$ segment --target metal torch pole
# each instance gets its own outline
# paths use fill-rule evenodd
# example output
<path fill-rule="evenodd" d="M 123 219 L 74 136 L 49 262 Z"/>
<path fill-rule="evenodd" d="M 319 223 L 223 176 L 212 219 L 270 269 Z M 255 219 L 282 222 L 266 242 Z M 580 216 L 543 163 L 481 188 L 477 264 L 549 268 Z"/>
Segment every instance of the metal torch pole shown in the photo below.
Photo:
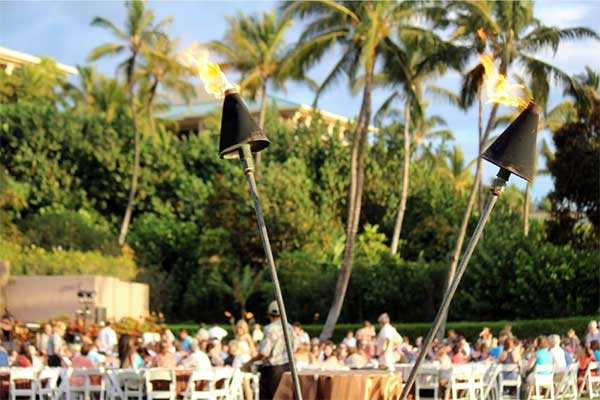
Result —
<path fill-rule="evenodd" d="M 240 156 L 244 168 L 244 172 L 248 179 L 251 194 L 258 222 L 259 232 L 266 256 L 268 265 L 274 288 L 274 292 L 280 313 L 280 316 L 288 358 L 294 389 L 295 400 L 302 400 L 302 396 L 297 372 L 294 359 L 294 353 L 288 328 L 288 322 L 282 295 L 266 227 L 264 220 L 256 183 L 254 176 L 254 165 L 253 158 L 250 146 L 247 144 L 241 147 L 240 152 Z"/>
<path fill-rule="evenodd" d="M 439 310 L 431 328 L 421 348 L 414 365 L 404 386 L 400 399 L 406 400 L 409 392 L 415 380 L 417 372 L 425 357 L 429 351 L 434 338 L 439 330 L 443 317 L 447 312 L 451 301 L 456 291 L 474 250 L 498 198 L 502 193 L 506 186 L 510 172 L 502 168 L 494 180 L 491 189 L 492 195 L 489 199 L 483 211 L 473 234 L 468 244 L 460 264 L 450 286 L 446 292 Z"/>

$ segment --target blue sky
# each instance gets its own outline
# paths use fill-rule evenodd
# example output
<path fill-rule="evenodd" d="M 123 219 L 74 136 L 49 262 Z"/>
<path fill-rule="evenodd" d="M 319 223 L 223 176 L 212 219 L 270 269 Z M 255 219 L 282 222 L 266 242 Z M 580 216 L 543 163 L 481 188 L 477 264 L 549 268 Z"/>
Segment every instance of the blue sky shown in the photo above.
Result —
<path fill-rule="evenodd" d="M 114 39 L 102 29 L 90 26 L 93 16 L 103 16 L 122 26 L 126 14 L 122 1 L 13 1 L 0 0 L 0 46 L 38 55 L 50 56 L 65 64 L 84 64 L 86 56 L 93 47 Z M 277 2 L 257 1 L 164 1 L 149 1 L 158 18 L 175 17 L 169 33 L 179 36 L 183 45 L 196 41 L 204 42 L 222 38 L 226 28 L 225 17 L 238 13 L 254 13 L 272 9 L 277 6 Z M 600 32 L 600 1 L 553 1 L 547 0 L 536 3 L 535 14 L 545 24 L 563 27 L 576 26 L 585 26 Z M 571 74 L 582 72 L 585 64 L 600 71 L 600 42 L 579 41 L 561 45 L 555 57 L 550 51 L 538 55 Z M 468 160 L 477 155 L 477 119 L 476 108 L 464 113 L 441 102 L 432 101 L 429 111 L 443 116 L 455 134 L 456 142 L 462 146 Z M 319 103 L 320 108 L 349 117 L 356 117 L 361 100 L 351 94 L 341 80 L 336 87 L 323 95 Z M 309 89 L 303 86 L 290 84 L 286 92 L 279 95 L 295 102 L 311 104 L 313 96 Z M 538 177 L 533 188 L 533 197 L 538 200 L 552 189 L 552 183 L 550 177 Z M 333 56 L 309 72 L 310 76 L 318 81 L 322 80 L 335 60 Z M 458 89 L 459 77 L 455 74 L 450 74 L 434 82 L 438 85 L 453 89 Z M 97 62 L 99 70 L 107 74 L 114 74 L 116 59 Z M 289 32 L 289 42 L 293 42 L 303 27 L 298 20 Z M 550 107 L 560 101 L 561 89 L 553 88 Z M 496 168 L 487 164 L 484 173 L 486 183 L 495 174 Z M 376 92 L 373 101 L 376 109 L 386 97 L 385 92 Z M 519 178 L 512 178 L 517 187 L 525 187 Z"/>

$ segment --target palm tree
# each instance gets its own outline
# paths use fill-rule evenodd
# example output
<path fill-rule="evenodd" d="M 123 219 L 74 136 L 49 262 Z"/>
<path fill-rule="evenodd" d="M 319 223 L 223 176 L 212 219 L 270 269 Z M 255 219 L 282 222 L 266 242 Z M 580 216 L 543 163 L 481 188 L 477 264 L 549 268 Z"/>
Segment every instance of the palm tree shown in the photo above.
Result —
<path fill-rule="evenodd" d="M 444 180 L 450 183 L 457 197 L 462 197 L 472 183 L 473 177 L 471 174 L 471 168 L 476 164 L 476 159 L 466 162 L 462 149 L 458 146 L 454 146 L 450 152 L 446 151 L 441 154 L 443 158 L 438 159 L 436 171 Z"/>
<path fill-rule="evenodd" d="M 531 89 L 535 96 L 536 102 L 545 108 L 549 90 L 549 79 L 553 78 L 558 81 L 569 82 L 570 78 L 563 72 L 550 64 L 536 58 L 532 54 L 546 48 L 552 48 L 555 52 L 562 41 L 589 38 L 598 39 L 598 35 L 588 28 L 580 27 L 563 29 L 545 26 L 533 16 L 533 1 L 514 1 L 510 2 L 465 0 L 451 3 L 450 8 L 457 12 L 455 22 L 457 29 L 454 36 L 460 42 L 471 39 L 475 33 L 484 40 L 495 58 L 500 60 L 499 72 L 506 76 L 510 68 L 518 64 L 524 67 L 526 77 L 531 83 Z M 475 183 L 471 189 L 448 272 L 448 286 L 454 275 L 464 240 L 468 223 L 480 183 L 482 171 L 482 162 L 478 158 L 475 175 Z M 478 64 L 466 75 L 463 90 L 463 99 L 466 105 L 475 98 L 475 94 L 480 93 L 484 77 L 482 64 Z M 483 150 L 489 139 L 499 106 L 496 102 L 492 107 L 485 128 L 480 135 L 479 150 Z M 473 46 L 481 51 L 481 43 Z"/>
<path fill-rule="evenodd" d="M 193 71 L 180 62 L 181 58 L 180 54 L 177 50 L 178 46 L 178 41 L 172 39 L 166 34 L 160 32 L 152 37 L 153 41 L 150 46 L 144 46 L 141 52 L 143 56 L 142 63 L 137 72 L 141 88 L 139 96 L 140 102 L 144 107 L 145 115 L 150 126 L 150 130 L 153 134 L 155 130 L 154 123 L 153 111 L 156 106 L 156 102 L 158 94 L 159 86 L 172 92 L 177 92 L 187 103 L 194 95 L 194 87 L 188 78 L 193 77 Z"/>
<path fill-rule="evenodd" d="M 72 87 L 72 95 L 76 102 L 103 113 L 108 122 L 112 122 L 119 111 L 127 107 L 127 97 L 122 87 L 116 79 L 107 78 L 104 75 L 98 74 L 94 66 L 78 66 L 80 81 L 80 88 Z"/>
<path fill-rule="evenodd" d="M 400 97 L 404 97 L 404 127 L 403 142 L 404 146 L 402 187 L 399 206 L 390 247 L 390 255 L 395 255 L 398 250 L 398 245 L 407 203 L 409 183 L 409 174 L 411 151 L 411 126 L 421 127 L 421 133 L 425 133 L 424 129 L 428 119 L 424 119 L 423 106 L 422 87 L 425 80 L 443 72 L 450 66 L 460 70 L 463 58 L 462 53 L 463 49 L 452 46 L 430 31 L 424 29 L 420 30 L 416 27 L 398 26 L 398 33 L 400 43 L 394 47 L 394 56 L 388 59 L 385 67 L 386 73 L 381 79 L 389 85 L 401 86 L 402 91 L 394 91 L 383 104 L 382 108 L 388 107 L 392 101 Z M 419 129 L 413 133 L 412 140 L 420 140 Z M 415 118 L 416 123 L 412 123 L 411 116 Z"/>
<path fill-rule="evenodd" d="M 292 16 L 286 13 L 277 18 L 274 12 L 266 12 L 259 16 L 247 16 L 239 13 L 236 18 L 228 17 L 229 27 L 223 41 L 211 41 L 207 46 L 224 57 L 225 66 L 234 68 L 242 74 L 240 86 L 242 90 L 248 92 L 253 97 L 260 95 L 259 127 L 263 130 L 268 102 L 267 92 L 268 86 L 283 87 L 288 79 L 294 77 L 299 78 L 297 65 L 294 61 L 293 49 L 287 49 L 285 45 L 285 36 L 293 22 Z M 256 168 L 260 163 L 260 153 L 256 153 Z"/>
<path fill-rule="evenodd" d="M 549 79 L 553 78 L 558 81 L 569 82 L 570 78 L 566 74 L 555 67 L 536 58 L 531 54 L 549 47 L 556 51 L 561 41 L 585 38 L 598 38 L 597 34 L 588 28 L 580 27 L 563 29 L 545 26 L 533 16 L 533 2 L 520 0 L 508 2 L 487 0 L 463 0 L 451 2 L 447 7 L 455 13 L 453 21 L 456 28 L 451 36 L 459 43 L 469 45 L 475 53 L 482 53 L 489 49 L 494 57 L 500 61 L 499 72 L 506 76 L 510 68 L 518 64 L 524 67 L 525 73 L 532 83 L 531 88 L 539 105 L 545 108 L 549 90 Z M 499 107 L 498 102 L 492 106 L 484 130 L 483 126 L 482 88 L 484 80 L 484 67 L 479 63 L 466 73 L 462 90 L 462 102 L 465 107 L 470 106 L 476 97 L 479 104 L 479 137 L 478 150 L 480 155 L 488 143 Z M 455 273 L 471 214 L 481 186 L 482 170 L 482 160 L 477 158 L 474 183 L 471 189 L 448 269 L 447 286 L 450 286 Z M 444 335 L 445 318 L 438 334 Z"/>
<path fill-rule="evenodd" d="M 140 135 L 136 105 L 135 91 L 137 65 L 140 55 L 170 21 L 170 19 L 165 19 L 154 25 L 154 13 L 146 7 L 146 3 L 140 0 L 134 0 L 126 3 L 127 17 L 124 30 L 120 29 L 110 21 L 101 17 L 94 17 L 92 25 L 104 28 L 111 32 L 121 42 L 103 44 L 93 49 L 87 59 L 91 61 L 107 56 L 121 55 L 127 52 L 127 58 L 119 66 L 125 70 L 126 90 L 128 95 L 134 134 L 134 158 L 129 197 L 118 240 L 120 245 L 124 244 L 134 207 L 135 199 L 140 171 Z"/>
<path fill-rule="evenodd" d="M 307 1 L 288 3 L 283 7 L 285 12 L 304 18 L 313 18 L 303 31 L 297 49 L 297 62 L 306 70 L 323 58 L 324 54 L 338 46 L 341 50 L 342 54 L 317 91 L 315 106 L 320 94 L 329 87 L 343 74 L 347 75 L 351 84 L 356 81 L 359 73 L 363 75 L 361 84 L 362 90 L 362 100 L 352 141 L 351 154 L 350 182 L 348 197 L 344 253 L 337 280 L 333 302 L 329 311 L 326 322 L 320 337 L 324 339 L 330 338 L 341 311 L 352 270 L 354 252 L 361 211 L 365 172 L 365 162 L 368 144 L 367 140 L 372 111 L 372 94 L 376 72 L 376 61 L 398 56 L 396 46 L 391 37 L 398 27 L 413 22 L 410 18 L 416 15 L 417 11 L 411 2 L 337 2 L 324 0 L 319 2 Z"/>

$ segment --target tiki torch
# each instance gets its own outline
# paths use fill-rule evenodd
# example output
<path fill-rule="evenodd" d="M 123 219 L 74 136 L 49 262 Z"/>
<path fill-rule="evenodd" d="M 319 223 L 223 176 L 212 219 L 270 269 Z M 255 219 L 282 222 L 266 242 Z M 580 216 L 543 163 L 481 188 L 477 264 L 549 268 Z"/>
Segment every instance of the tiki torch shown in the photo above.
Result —
<path fill-rule="evenodd" d="M 238 93 L 235 89 L 227 89 L 225 95 L 222 116 L 219 152 L 220 157 L 226 159 L 241 159 L 243 169 L 248 181 L 258 223 L 259 232 L 263 246 L 274 288 L 274 292 L 280 314 L 285 344 L 293 383 L 295 399 L 300 400 L 302 397 L 297 372 L 295 367 L 293 347 L 291 341 L 286 312 L 268 235 L 263 215 L 254 175 L 253 153 L 264 150 L 270 143 L 268 139 L 254 121 Z"/>
<path fill-rule="evenodd" d="M 469 261 L 497 200 L 504 190 L 511 174 L 515 174 L 531 183 L 534 176 L 534 168 L 538 121 L 541 108 L 531 101 L 527 107 L 488 148 L 480 157 L 500 167 L 498 172 L 490 187 L 491 195 L 480 217 L 474 232 L 470 240 L 450 286 L 446 292 L 432 326 L 422 346 L 418 356 L 402 391 L 401 400 L 405 400 L 414 382 L 418 369 L 429 351 L 433 340 L 439 330 L 443 317 L 447 312 L 451 301 L 466 270 Z"/>

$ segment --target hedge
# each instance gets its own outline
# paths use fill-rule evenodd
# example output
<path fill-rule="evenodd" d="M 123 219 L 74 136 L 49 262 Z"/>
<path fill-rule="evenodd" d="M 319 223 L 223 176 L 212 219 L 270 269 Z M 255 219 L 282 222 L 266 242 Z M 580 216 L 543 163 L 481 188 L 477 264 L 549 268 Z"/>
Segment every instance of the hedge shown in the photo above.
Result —
<path fill-rule="evenodd" d="M 447 323 L 447 329 L 455 329 L 458 334 L 462 334 L 471 342 L 476 340 L 483 327 L 487 325 L 495 336 L 507 325 L 511 325 L 513 334 L 520 338 L 527 338 L 542 335 L 556 334 L 565 335 L 568 329 L 574 328 L 581 339 L 586 332 L 588 322 L 593 319 L 600 319 L 598 316 L 578 316 L 567 318 L 551 319 L 504 321 L 458 322 L 451 322 Z M 419 336 L 426 336 L 432 323 L 424 322 L 422 323 L 399 323 L 393 324 L 401 335 L 410 337 L 412 341 Z M 342 340 L 348 330 L 356 331 L 362 324 L 338 324 L 335 329 L 333 337 L 334 341 L 338 342 Z M 168 325 L 172 330 L 177 331 L 184 328 L 191 332 L 195 332 L 199 328 L 199 324 L 193 323 L 176 323 Z M 324 325 L 318 324 L 303 325 L 304 330 L 312 337 L 318 337 Z M 233 331 L 232 325 L 219 325 L 227 330 L 230 338 Z"/>

